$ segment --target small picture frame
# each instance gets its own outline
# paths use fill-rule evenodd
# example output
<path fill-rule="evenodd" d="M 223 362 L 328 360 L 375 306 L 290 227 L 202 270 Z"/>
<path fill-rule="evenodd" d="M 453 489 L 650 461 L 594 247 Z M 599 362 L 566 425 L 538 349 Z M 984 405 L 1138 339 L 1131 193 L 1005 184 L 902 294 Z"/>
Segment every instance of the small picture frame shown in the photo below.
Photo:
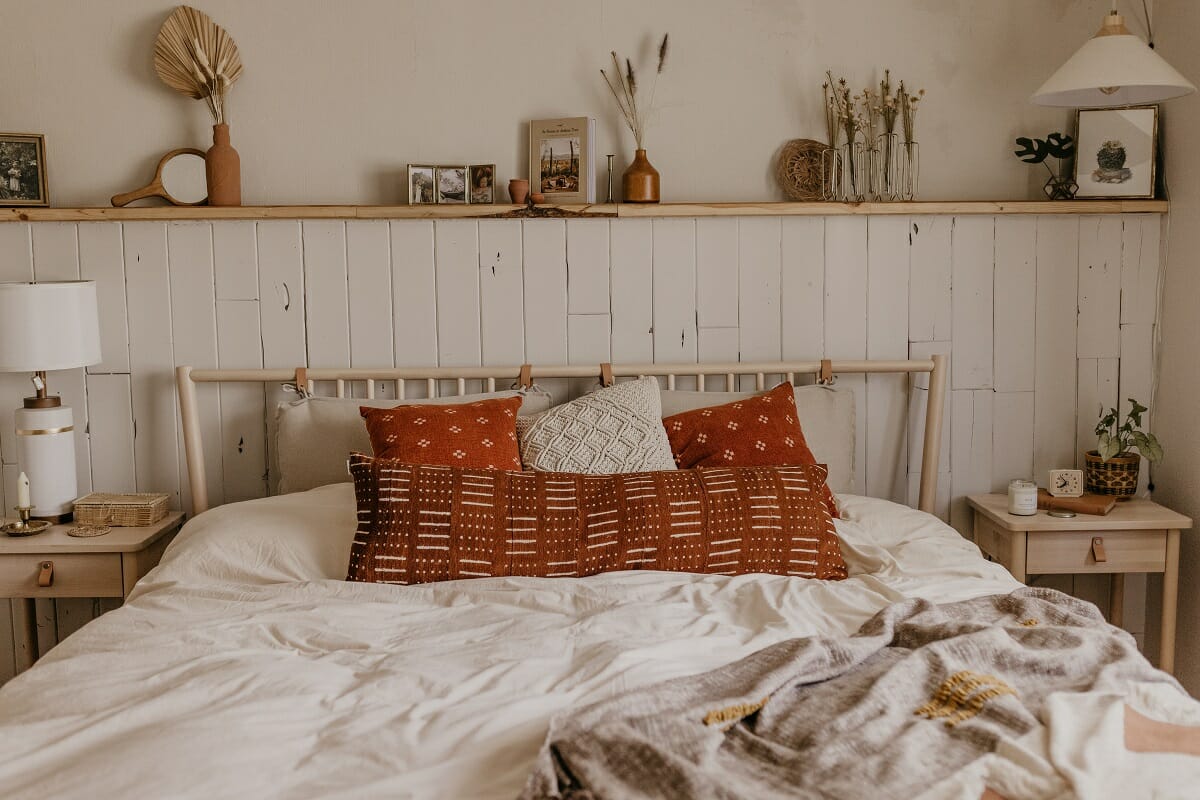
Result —
<path fill-rule="evenodd" d="M 495 187 L 494 183 L 495 169 L 495 164 L 482 164 L 480 165 L 470 165 L 469 170 L 470 185 L 469 204 L 495 204 Z"/>
<path fill-rule="evenodd" d="M 435 173 L 436 179 L 436 203 L 441 204 L 466 204 L 468 200 L 468 171 L 466 166 L 438 166 Z"/>
<path fill-rule="evenodd" d="M 432 165 L 423 165 L 409 164 L 407 173 L 408 177 L 408 201 L 410 205 L 435 204 L 437 200 L 436 183 L 436 167 Z"/>
<path fill-rule="evenodd" d="M 1076 114 L 1075 179 L 1078 186 L 1076 199 L 1127 199 L 1140 198 L 1151 199 L 1155 196 L 1158 149 L 1158 106 L 1138 106 L 1121 108 L 1079 109 Z"/>
<path fill-rule="evenodd" d="M 0 133 L 0 206 L 49 206 L 46 167 L 45 144 L 44 136 L 39 134 Z"/>

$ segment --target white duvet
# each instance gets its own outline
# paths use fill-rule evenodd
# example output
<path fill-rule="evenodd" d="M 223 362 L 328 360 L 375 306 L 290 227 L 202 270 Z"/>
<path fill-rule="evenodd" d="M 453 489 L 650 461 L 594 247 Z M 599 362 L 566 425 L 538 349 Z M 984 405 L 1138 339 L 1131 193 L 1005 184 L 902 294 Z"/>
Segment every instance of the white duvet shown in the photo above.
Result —
<path fill-rule="evenodd" d="M 137 586 L 126 604 L 83 628 L 0 691 L 0 793 L 5 797 L 267 797 L 512 798 L 520 791 L 553 714 L 625 689 L 720 666 L 779 640 L 807 634 L 850 634 L 886 604 L 917 595 L 938 602 L 1011 591 L 1018 586 L 1005 570 L 982 559 L 977 549 L 933 517 L 882 501 L 844 496 L 845 519 L 838 524 L 852 577 L 832 583 L 765 575 L 726 577 L 634 571 L 577 579 L 485 579 L 406 587 L 345 583 L 344 578 L 354 523 L 352 487 L 345 483 L 300 494 L 219 507 L 189 522 L 157 567 Z M 946 786 L 930 788 L 934 796 L 977 796 L 989 772 L 1024 776 L 1032 794 L 1057 785 L 1076 768 L 1080 794 L 1097 773 L 1086 766 L 1106 756 L 1095 748 L 1113 739 L 1113 698 L 1080 695 L 1070 699 L 1052 742 L 1031 742 L 1029 752 L 1000 754 Z M 1142 706 L 1181 721 L 1200 720 L 1193 703 L 1169 689 L 1171 696 L 1142 698 Z M 1187 756 L 1140 756 L 1165 760 L 1158 774 L 1198 779 Z"/>

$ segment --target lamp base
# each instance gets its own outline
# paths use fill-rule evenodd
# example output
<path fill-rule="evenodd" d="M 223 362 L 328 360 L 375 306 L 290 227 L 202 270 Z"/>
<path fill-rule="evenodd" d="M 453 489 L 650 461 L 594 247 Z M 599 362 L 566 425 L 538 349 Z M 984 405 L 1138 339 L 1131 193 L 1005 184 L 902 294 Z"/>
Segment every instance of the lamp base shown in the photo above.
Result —
<path fill-rule="evenodd" d="M 53 407 L 16 409 L 14 413 L 16 431 L 18 468 L 27 474 L 30 482 L 31 516 L 38 519 L 61 521 L 70 517 L 77 494 L 75 439 L 72 409 L 60 404 Z"/>
<path fill-rule="evenodd" d="M 23 407 L 26 409 L 35 409 L 56 408 L 61 407 L 61 398 L 58 396 L 35 396 L 23 398 Z"/>

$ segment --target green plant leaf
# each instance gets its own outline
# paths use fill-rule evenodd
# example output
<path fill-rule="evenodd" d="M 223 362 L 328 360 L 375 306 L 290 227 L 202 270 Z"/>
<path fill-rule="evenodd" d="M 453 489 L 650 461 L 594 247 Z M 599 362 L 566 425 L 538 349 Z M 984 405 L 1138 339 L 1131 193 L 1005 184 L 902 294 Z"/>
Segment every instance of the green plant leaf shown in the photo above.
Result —
<path fill-rule="evenodd" d="M 1119 440 L 1114 438 L 1110 438 L 1102 444 L 1099 451 L 1103 459 L 1108 460 L 1118 455 L 1123 451 Z"/>
<path fill-rule="evenodd" d="M 1043 162 L 1049 154 L 1047 147 L 1047 142 L 1043 140 L 1034 140 L 1028 137 L 1019 137 L 1014 142 L 1022 147 L 1013 153 L 1023 162 L 1035 164 Z"/>
<path fill-rule="evenodd" d="M 1073 155 L 1075 151 L 1073 138 L 1060 132 L 1055 132 L 1046 136 L 1046 149 L 1049 154 L 1060 160 Z"/>
<path fill-rule="evenodd" d="M 1160 462 L 1165 452 L 1154 434 L 1144 434 L 1146 442 L 1144 446 L 1139 446 L 1139 450 L 1147 459 L 1153 463 Z"/>

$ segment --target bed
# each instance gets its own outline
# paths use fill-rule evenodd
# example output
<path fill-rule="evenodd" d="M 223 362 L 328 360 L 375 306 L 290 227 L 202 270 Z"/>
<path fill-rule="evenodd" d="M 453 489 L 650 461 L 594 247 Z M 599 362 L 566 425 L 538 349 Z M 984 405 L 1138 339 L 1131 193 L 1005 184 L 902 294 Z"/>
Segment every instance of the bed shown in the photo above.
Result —
<path fill-rule="evenodd" d="M 733 577 L 639 570 L 568 579 L 489 578 L 400 587 L 344 581 L 356 518 L 353 488 L 345 483 L 209 509 L 193 518 L 123 606 L 87 625 L 0 691 L 0 786 L 5 797 L 398 797 L 511 798 L 521 794 L 553 720 L 580 707 L 674 679 L 699 675 L 796 636 L 850 636 L 877 613 L 912 597 L 941 604 L 1009 593 L 1020 586 L 1002 567 L 984 560 L 975 546 L 928 513 L 872 498 L 839 495 L 842 517 L 836 524 L 850 577 L 837 583 L 758 574 Z M 1082 692 L 1057 706 L 1047 729 L 928 789 L 930 797 L 979 797 L 995 776 L 1020 774 L 1030 796 L 1061 796 L 1068 783 L 1077 796 L 1107 796 L 1116 787 L 1161 787 L 1166 797 L 1200 776 L 1199 758 L 1178 754 L 1131 754 L 1122 748 L 1121 702 L 1175 724 L 1200 725 L 1198 706 L 1166 677 L 1124 697 Z M 772 365 L 763 372 L 821 372 L 821 363 Z M 894 362 L 890 372 L 935 368 L 934 362 Z M 193 497 L 204 508 L 203 482 L 193 473 Z M 183 391 L 184 431 L 189 436 L 187 391 Z M 931 393 L 929 407 L 936 423 L 941 406 Z M 926 443 L 936 458 L 938 425 Z"/>

